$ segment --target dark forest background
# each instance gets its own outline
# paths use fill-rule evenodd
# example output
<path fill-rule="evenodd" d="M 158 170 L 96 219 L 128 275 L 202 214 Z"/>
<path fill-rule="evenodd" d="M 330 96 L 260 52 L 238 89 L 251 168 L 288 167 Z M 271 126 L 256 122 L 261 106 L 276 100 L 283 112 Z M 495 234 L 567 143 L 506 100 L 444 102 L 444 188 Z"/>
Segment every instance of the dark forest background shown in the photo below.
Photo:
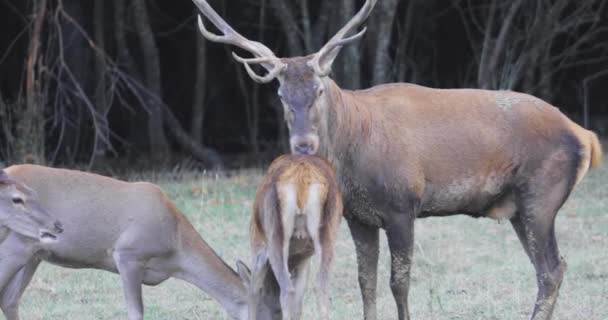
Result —
<path fill-rule="evenodd" d="M 257 165 L 286 150 L 287 138 L 275 84 L 256 85 L 229 54 L 234 48 L 204 40 L 196 27 L 197 10 L 190 0 L 0 0 L 0 164 L 27 162 L 107 168 L 175 165 L 202 168 L 222 163 L 227 167 Z M 410 82 L 433 87 L 472 87 L 515 90 L 535 95 L 557 106 L 575 120 L 603 135 L 608 135 L 608 0 L 380 0 L 367 23 L 368 31 L 361 42 L 344 50 L 334 66 L 333 77 L 343 88 L 356 89 L 388 82 Z M 261 41 L 282 57 L 313 53 L 354 15 L 364 1 L 356 0 L 229 0 L 209 0 L 210 4 L 238 31 L 250 39 Z"/>

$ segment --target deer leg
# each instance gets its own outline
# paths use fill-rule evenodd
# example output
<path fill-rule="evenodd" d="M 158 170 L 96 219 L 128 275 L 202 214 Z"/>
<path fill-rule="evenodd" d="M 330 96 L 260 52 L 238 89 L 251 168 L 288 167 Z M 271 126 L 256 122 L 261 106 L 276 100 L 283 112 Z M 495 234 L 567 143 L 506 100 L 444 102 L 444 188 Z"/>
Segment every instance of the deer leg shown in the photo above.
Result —
<path fill-rule="evenodd" d="M 388 213 L 391 218 L 386 227 L 386 231 L 391 257 L 391 272 L 390 287 L 397 306 L 399 320 L 404 320 L 409 319 L 408 297 L 410 280 L 410 274 L 413 251 L 414 237 L 414 220 L 413 216 L 407 213 L 396 213 Z"/>
<path fill-rule="evenodd" d="M 283 241 L 272 241 L 269 245 L 269 260 L 270 266 L 276 278 L 280 288 L 280 302 L 283 316 L 283 320 L 291 320 L 294 313 L 294 308 L 293 304 L 294 300 L 295 292 L 288 266 L 288 253 L 289 245 L 288 241 L 284 243 Z M 285 236 L 286 239 L 290 239 L 290 234 L 288 234 L 289 237 Z"/>
<path fill-rule="evenodd" d="M 300 261 L 293 271 L 293 275 L 295 291 L 295 307 L 293 319 L 298 320 L 302 318 L 304 296 L 309 275 L 310 265 L 310 258 L 307 258 L 302 261 Z"/>
<path fill-rule="evenodd" d="M 36 259 L 32 259 L 16 273 L 0 294 L 0 305 L 7 319 L 8 320 L 18 320 L 19 318 L 18 311 L 20 299 L 24 293 L 25 289 L 30 282 L 36 270 L 40 263 L 40 260 Z"/>
<path fill-rule="evenodd" d="M 536 271 L 538 291 L 534 309 L 531 319 L 536 320 L 547 320 L 551 319 L 561 283 L 566 269 L 566 263 L 560 255 L 554 228 L 555 216 L 570 192 L 572 184 L 566 179 L 556 180 L 536 179 L 532 181 L 540 181 L 536 185 L 530 186 L 527 192 L 522 192 L 519 197 L 521 199 L 518 206 L 519 210 L 517 214 L 511 221 L 514 228 Z"/>
<path fill-rule="evenodd" d="M 4 297 L 5 291 L 9 286 L 10 282 L 20 270 L 23 266 L 23 263 L 20 261 L 14 261 L 17 259 L 10 259 L 10 257 L 6 258 L 2 257 L 0 260 L 0 294 Z M 0 302 L 0 308 L 6 317 L 7 320 L 18 320 L 18 310 L 16 305 L 5 304 L 4 298 Z"/>
<path fill-rule="evenodd" d="M 119 273 L 121 277 L 126 301 L 129 320 L 143 320 L 142 284 L 143 280 L 143 262 L 137 256 L 130 254 L 116 251 L 114 254 L 114 259 Z"/>
<path fill-rule="evenodd" d="M 547 320 L 551 319 L 558 293 L 566 268 L 566 263 L 560 255 L 555 236 L 553 219 L 548 221 L 544 219 L 535 219 L 533 216 L 528 218 L 515 218 L 511 221 L 522 242 L 523 247 L 528 249 L 530 259 L 534 266 L 536 271 L 538 290 L 535 306 L 531 319 L 536 320 Z"/>
<path fill-rule="evenodd" d="M 18 310 L 16 304 L 11 304 L 9 300 L 4 298 L 12 289 L 12 283 L 21 271 L 31 258 L 32 254 L 31 249 L 18 235 L 12 233 L 0 244 L 0 308 L 8 320 L 14 320 L 18 319 Z"/>
<path fill-rule="evenodd" d="M 379 229 L 362 223 L 353 219 L 346 219 L 356 248 L 358 271 L 358 279 L 363 302 L 364 320 L 376 320 L 377 315 L 376 306 L 377 273 L 379 249 Z"/>

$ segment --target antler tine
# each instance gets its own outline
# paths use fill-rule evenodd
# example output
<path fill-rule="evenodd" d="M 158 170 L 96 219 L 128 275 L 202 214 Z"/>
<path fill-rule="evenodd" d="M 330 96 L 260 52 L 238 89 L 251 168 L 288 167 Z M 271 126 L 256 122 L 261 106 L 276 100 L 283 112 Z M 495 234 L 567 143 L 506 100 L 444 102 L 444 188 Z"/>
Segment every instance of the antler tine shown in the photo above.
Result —
<path fill-rule="evenodd" d="M 245 66 L 247 72 L 255 82 L 266 83 L 271 81 L 285 68 L 285 63 L 281 62 L 269 48 L 259 42 L 249 40 L 237 32 L 223 19 L 219 15 L 205 0 L 193 0 L 195 4 L 199 9 L 203 15 L 209 19 L 222 34 L 218 35 L 209 31 L 205 26 L 200 15 L 198 17 L 198 22 L 199 28 L 204 37 L 211 41 L 233 45 L 250 52 L 256 58 L 250 59 L 245 59 L 240 57 L 233 53 L 234 58 Z M 250 65 L 252 63 L 260 64 L 269 71 L 267 75 L 261 76 L 255 74 Z"/>
<path fill-rule="evenodd" d="M 213 25 L 223 33 L 221 36 L 210 32 L 204 25 L 202 19 L 199 14 L 198 21 L 199 29 L 203 35 L 210 41 L 223 43 L 233 45 L 241 48 L 252 53 L 255 57 L 275 56 L 273 52 L 269 48 L 258 42 L 249 40 L 237 32 L 223 19 L 219 15 L 205 0 L 193 0 L 193 1 L 203 15 L 212 22 Z"/>
<path fill-rule="evenodd" d="M 271 57 L 266 57 L 254 58 L 246 59 L 239 56 L 236 53 L 232 52 L 232 54 L 235 59 L 236 60 L 244 65 L 247 72 L 251 78 L 255 81 L 259 83 L 267 83 L 271 81 L 284 69 L 285 65 L 279 61 L 275 58 Z M 273 64 L 273 68 L 269 70 L 268 74 L 264 76 L 260 76 L 255 73 L 251 68 L 250 63 L 263 63 L 265 62 L 270 62 Z"/>
<path fill-rule="evenodd" d="M 336 40 L 336 41 L 327 44 L 327 51 L 329 51 L 334 48 L 338 46 L 343 46 L 355 41 L 359 39 L 366 33 L 368 27 L 364 27 L 361 31 L 354 35 L 346 38 Z"/>
<path fill-rule="evenodd" d="M 335 48 L 343 46 L 361 38 L 366 31 L 366 28 L 354 35 L 346 38 L 345 37 L 365 21 L 371 13 L 378 0 L 367 0 L 363 6 L 355 16 L 339 31 L 325 44 L 323 48 L 319 50 L 315 56 L 315 58 L 312 62 L 312 65 L 316 72 L 323 76 L 327 75 L 331 71 L 329 67 L 324 68 L 320 65 L 320 61 L 328 54 L 334 51 Z"/>

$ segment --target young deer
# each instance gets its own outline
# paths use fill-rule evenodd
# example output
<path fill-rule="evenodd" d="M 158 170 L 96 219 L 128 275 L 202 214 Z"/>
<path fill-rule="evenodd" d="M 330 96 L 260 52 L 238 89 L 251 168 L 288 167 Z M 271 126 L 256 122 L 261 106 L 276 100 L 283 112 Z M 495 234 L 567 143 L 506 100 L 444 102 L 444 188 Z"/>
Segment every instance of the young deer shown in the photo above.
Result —
<path fill-rule="evenodd" d="M 327 290 L 329 273 L 333 255 L 333 247 L 342 212 L 342 203 L 333 168 L 329 162 L 317 156 L 299 155 L 285 155 L 276 159 L 271 165 L 256 194 L 251 223 L 251 246 L 254 259 L 254 268 L 253 275 L 242 263 L 238 264 L 239 273 L 249 290 L 250 320 L 257 313 L 256 309 L 263 295 L 260 290 L 271 290 L 268 272 L 272 271 L 271 279 L 275 277 L 280 290 L 280 303 L 283 320 L 300 319 L 302 314 L 302 303 L 310 266 L 309 261 L 314 254 L 320 255 L 320 265 L 317 277 L 317 294 L 320 318 L 327 319 L 328 315 L 327 309 L 328 305 Z"/>
<path fill-rule="evenodd" d="M 10 182 L 21 188 L 26 184 L 39 195 L 40 205 L 60 219 L 65 226 L 65 230 L 56 242 L 39 242 L 28 240 L 22 234 L 21 227 L 9 232 L 0 245 L 0 307 L 8 320 L 18 320 L 18 302 L 41 260 L 58 265 L 73 268 L 94 268 L 117 273 L 121 276 L 130 320 L 139 320 L 143 318 L 142 291 L 141 284 L 156 285 L 171 277 L 184 280 L 195 285 L 216 299 L 234 319 L 247 320 L 247 292 L 238 276 L 205 242 L 186 218 L 157 186 L 149 183 L 129 183 L 89 173 L 28 165 L 19 165 L 6 169 L 9 176 L 17 182 Z M 1 206 L 6 206 L 5 196 L 7 188 L 0 183 Z M 26 204 L 38 204 L 28 190 Z M 45 219 L 44 226 L 51 225 L 60 228 L 53 220 Z M 269 312 L 265 305 L 261 304 L 260 312 Z M 31 237 L 37 234 L 31 232 L 26 235 Z M 42 231 L 44 240 L 48 231 Z M 280 308 L 275 301 L 275 310 Z M 2 208 L 0 215 L 6 211 Z"/>

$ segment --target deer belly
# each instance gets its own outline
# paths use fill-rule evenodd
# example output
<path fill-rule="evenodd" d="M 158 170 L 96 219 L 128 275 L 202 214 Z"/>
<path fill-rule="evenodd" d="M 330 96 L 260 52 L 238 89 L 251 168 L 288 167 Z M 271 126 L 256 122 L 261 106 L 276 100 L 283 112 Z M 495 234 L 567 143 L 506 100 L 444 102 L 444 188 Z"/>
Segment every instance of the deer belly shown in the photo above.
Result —
<path fill-rule="evenodd" d="M 436 186 L 431 185 L 427 186 L 425 194 L 422 201 L 421 216 L 449 215 L 454 214 L 467 214 L 473 216 L 487 216 L 498 219 L 509 218 L 514 214 L 515 206 L 512 195 L 506 187 L 505 180 L 496 177 L 486 178 L 471 177 L 462 179 L 455 180 L 447 184 Z"/>

